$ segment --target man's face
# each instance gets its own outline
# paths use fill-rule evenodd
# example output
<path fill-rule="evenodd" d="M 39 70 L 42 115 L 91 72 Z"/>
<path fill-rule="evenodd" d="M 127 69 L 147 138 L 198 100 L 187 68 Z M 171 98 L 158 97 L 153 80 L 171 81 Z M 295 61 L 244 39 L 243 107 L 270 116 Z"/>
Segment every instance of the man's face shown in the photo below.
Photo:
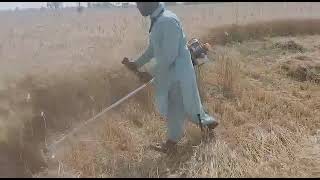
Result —
<path fill-rule="evenodd" d="M 154 11 L 158 4 L 157 2 L 136 2 L 137 6 L 138 9 L 142 16 L 147 16 L 151 15 L 153 11 Z"/>

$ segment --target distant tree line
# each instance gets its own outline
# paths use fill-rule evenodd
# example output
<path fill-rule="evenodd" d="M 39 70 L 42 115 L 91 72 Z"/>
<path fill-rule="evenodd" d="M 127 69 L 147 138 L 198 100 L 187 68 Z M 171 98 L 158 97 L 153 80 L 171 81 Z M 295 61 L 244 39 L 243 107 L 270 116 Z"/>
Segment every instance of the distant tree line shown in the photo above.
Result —
<path fill-rule="evenodd" d="M 211 4 L 222 3 L 224 2 L 183 2 L 184 5 L 194 5 L 207 4 Z"/>
<path fill-rule="evenodd" d="M 108 2 L 95 2 L 97 3 L 88 2 L 87 5 L 88 8 L 110 8 L 115 7 L 112 3 Z"/>
<path fill-rule="evenodd" d="M 47 2 L 47 8 L 52 9 L 59 9 L 63 8 L 63 2 Z"/>
<path fill-rule="evenodd" d="M 118 7 L 127 8 L 131 6 L 129 3 L 118 3 L 118 6 L 115 5 L 110 2 L 87 2 L 87 8 L 114 8 Z M 63 7 L 63 2 L 47 2 L 47 8 L 50 9 L 62 9 Z M 183 2 L 184 5 L 192 5 L 205 4 L 220 3 L 218 2 Z M 165 2 L 165 5 L 168 6 L 173 6 L 180 5 L 176 2 Z M 78 2 L 78 6 L 77 9 L 80 13 L 82 11 L 84 7 L 80 5 L 80 2 Z"/>
<path fill-rule="evenodd" d="M 132 6 L 131 4 L 122 2 L 123 3 L 119 3 L 118 1 L 117 5 L 113 4 L 110 2 L 87 2 L 87 8 L 127 8 Z M 55 10 L 64 8 L 63 3 L 64 2 L 47 2 L 46 7 L 46 8 Z M 194 5 L 205 4 L 220 3 L 218 2 L 184 2 L 181 4 L 188 5 Z M 175 2 L 165 2 L 165 5 L 168 6 L 174 6 L 179 5 L 179 3 Z M 82 12 L 85 7 L 80 5 L 80 2 L 78 2 L 77 10 L 78 12 Z M 15 11 L 17 11 L 20 9 L 17 7 L 16 6 Z M 41 7 L 41 9 L 45 9 L 45 7 Z"/>
<path fill-rule="evenodd" d="M 174 6 L 178 4 L 175 2 L 165 2 L 165 5 L 168 6 Z"/>
<path fill-rule="evenodd" d="M 110 2 L 87 2 L 87 8 L 113 8 L 118 7 L 127 8 L 132 5 L 128 4 L 130 3 L 121 3 L 119 7 L 119 3 L 118 6 L 117 6 L 113 4 Z M 62 9 L 63 7 L 63 2 L 47 2 L 47 8 L 52 9 Z M 183 2 L 184 5 L 191 5 L 204 4 L 219 3 L 217 2 Z M 171 6 L 180 5 L 176 2 L 165 2 L 165 5 L 167 6 Z M 78 11 L 82 11 L 82 10 L 84 7 L 80 5 L 80 2 L 78 2 Z"/>

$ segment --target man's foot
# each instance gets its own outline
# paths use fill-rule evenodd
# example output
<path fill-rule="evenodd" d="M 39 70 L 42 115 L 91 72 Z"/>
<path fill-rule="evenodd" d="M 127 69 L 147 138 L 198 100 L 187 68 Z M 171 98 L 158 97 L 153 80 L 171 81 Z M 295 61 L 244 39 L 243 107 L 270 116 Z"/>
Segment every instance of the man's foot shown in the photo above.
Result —
<path fill-rule="evenodd" d="M 212 123 L 205 126 L 205 133 L 202 134 L 205 141 L 212 139 L 215 135 L 215 131 L 213 130 L 220 124 L 216 121 L 212 122 Z"/>
<path fill-rule="evenodd" d="M 215 121 L 212 123 L 207 125 L 207 128 L 211 131 L 215 129 L 219 124 L 217 121 Z"/>
<path fill-rule="evenodd" d="M 176 149 L 177 143 L 173 141 L 169 140 L 168 140 L 164 143 L 157 143 L 156 145 L 152 145 L 151 148 L 155 150 L 163 153 L 167 153 L 174 152 Z"/>

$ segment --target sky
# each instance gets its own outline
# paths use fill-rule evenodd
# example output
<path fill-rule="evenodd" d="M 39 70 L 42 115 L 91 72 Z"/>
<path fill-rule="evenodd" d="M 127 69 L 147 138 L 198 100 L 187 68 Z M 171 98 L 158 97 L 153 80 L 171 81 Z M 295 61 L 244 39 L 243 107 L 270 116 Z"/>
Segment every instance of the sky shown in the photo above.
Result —
<path fill-rule="evenodd" d="M 16 9 L 15 8 L 17 7 L 21 9 L 30 8 L 37 8 L 46 7 L 46 3 L 48 2 L 0 2 L 0 10 Z M 76 6 L 79 4 L 76 2 L 64 2 L 64 7 Z M 81 2 L 81 5 L 86 6 L 87 4 L 87 2 Z"/>

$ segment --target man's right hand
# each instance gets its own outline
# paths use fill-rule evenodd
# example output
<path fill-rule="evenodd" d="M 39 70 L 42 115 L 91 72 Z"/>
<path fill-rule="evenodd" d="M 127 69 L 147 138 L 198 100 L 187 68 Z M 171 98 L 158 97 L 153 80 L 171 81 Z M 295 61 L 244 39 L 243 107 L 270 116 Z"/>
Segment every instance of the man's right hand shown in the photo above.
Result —
<path fill-rule="evenodd" d="M 125 57 L 122 62 L 122 64 L 123 64 L 130 70 L 136 73 L 137 71 L 138 73 L 138 68 L 136 64 L 132 61 L 131 61 L 126 57 Z"/>

